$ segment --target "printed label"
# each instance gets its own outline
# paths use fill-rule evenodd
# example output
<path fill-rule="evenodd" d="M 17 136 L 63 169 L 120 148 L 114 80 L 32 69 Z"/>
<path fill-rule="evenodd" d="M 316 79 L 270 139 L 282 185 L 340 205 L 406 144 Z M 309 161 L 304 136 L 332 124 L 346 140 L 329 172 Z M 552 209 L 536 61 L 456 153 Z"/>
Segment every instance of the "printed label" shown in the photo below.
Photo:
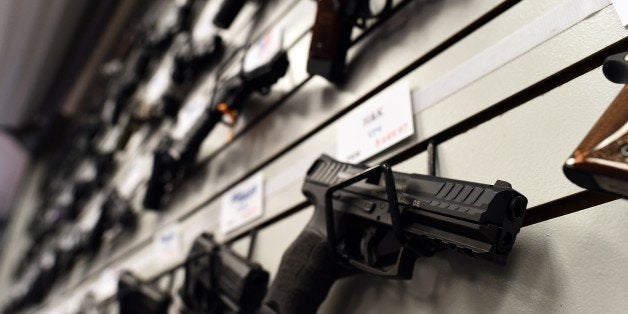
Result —
<path fill-rule="evenodd" d="M 379 93 L 351 112 L 341 120 L 337 131 L 336 150 L 338 159 L 347 162 L 360 162 L 377 154 L 408 137 L 414 134 L 414 128 L 411 96 L 407 82 L 403 81 Z"/>
<path fill-rule="evenodd" d="M 155 252 L 156 256 L 164 257 L 167 259 L 174 259 L 180 257 L 183 253 L 183 248 L 182 229 L 180 224 L 176 223 L 164 228 L 158 231 L 154 236 L 153 240 Z"/>
<path fill-rule="evenodd" d="M 220 218 L 220 231 L 224 234 L 244 225 L 262 216 L 263 212 L 263 174 L 260 173 L 250 178 L 229 191 L 223 197 Z"/>

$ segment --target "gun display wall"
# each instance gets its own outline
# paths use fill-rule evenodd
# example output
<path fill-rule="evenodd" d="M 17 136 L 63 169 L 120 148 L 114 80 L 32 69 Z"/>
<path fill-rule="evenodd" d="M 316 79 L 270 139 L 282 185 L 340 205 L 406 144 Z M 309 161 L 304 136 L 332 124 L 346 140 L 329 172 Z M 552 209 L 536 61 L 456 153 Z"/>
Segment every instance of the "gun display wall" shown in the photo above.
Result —
<path fill-rule="evenodd" d="M 5 311 L 165 313 L 170 309 L 185 313 L 261 313 L 498 312 L 621 312 L 628 304 L 628 269 L 622 266 L 628 258 L 623 238 L 628 236 L 626 192 L 628 185 L 628 102 L 626 98 L 628 33 L 610 0 L 501 1 L 497 0 L 402 0 L 386 1 L 276 0 L 272 1 L 164 0 L 147 3 L 100 69 L 102 73 L 84 97 L 85 105 L 60 145 L 34 166 L 17 206 L 0 267 L 0 290 L 9 292 L 0 301 Z"/>

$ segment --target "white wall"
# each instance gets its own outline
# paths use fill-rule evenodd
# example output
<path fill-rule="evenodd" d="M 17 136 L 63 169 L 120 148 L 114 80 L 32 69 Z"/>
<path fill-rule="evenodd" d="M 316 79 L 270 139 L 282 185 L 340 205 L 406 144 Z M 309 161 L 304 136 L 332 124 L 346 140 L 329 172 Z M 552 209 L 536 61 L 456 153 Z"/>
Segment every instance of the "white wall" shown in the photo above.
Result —
<path fill-rule="evenodd" d="M 107 268 L 132 269 L 142 276 L 149 277 L 182 260 L 196 235 L 202 231 L 217 232 L 220 218 L 220 197 L 226 189 L 257 171 L 264 173 L 266 185 L 265 212 L 261 219 L 231 234 L 218 234 L 218 239 L 226 241 L 303 203 L 300 179 L 311 160 L 323 152 L 332 151 L 338 125 L 336 113 L 358 104 L 404 79 L 412 90 L 427 86 L 442 76 L 568 0 L 531 0 L 520 2 L 468 35 L 435 54 L 431 51 L 505 1 L 448 0 L 443 1 L 414 1 L 365 37 L 350 50 L 348 83 L 338 88 L 317 77 L 308 80 L 304 72 L 309 35 L 297 36 L 313 13 L 299 13 L 298 23 L 278 9 L 267 11 L 275 17 L 263 20 L 269 26 L 278 16 L 291 21 L 287 29 L 291 67 L 287 76 L 278 83 L 269 97 L 254 97 L 239 129 L 244 131 L 231 143 L 225 146 L 224 129 L 211 135 L 205 145 L 197 174 L 179 188 L 174 200 L 163 214 L 147 214 L 142 217 L 142 227 L 134 237 L 100 254 L 92 264 L 82 262 L 53 292 L 46 305 L 52 309 L 68 300 L 80 300 Z M 564 313 L 623 312 L 628 305 L 628 252 L 623 239 L 628 236 L 627 201 L 619 200 L 523 228 L 506 267 L 494 266 L 450 251 L 417 262 L 414 279 L 404 282 L 364 276 L 341 280 L 333 288 L 320 312 L 378 313 L 385 311 L 397 313 L 558 312 Z M 577 75 L 567 74 L 565 82 L 514 106 L 510 110 L 450 139 L 439 145 L 438 174 L 458 179 L 491 183 L 498 179 L 508 181 L 529 199 L 529 206 L 535 206 L 582 191 L 563 177 L 561 165 L 622 87 L 605 81 L 597 64 Z M 423 142 L 483 110 L 501 105 L 501 101 L 625 38 L 628 32 L 620 23 L 610 3 L 592 0 L 585 3 L 602 3 L 602 9 L 424 110 L 414 111 L 416 135 L 368 161 L 375 163 Z M 282 254 L 311 216 L 311 206 L 259 230 L 254 259 L 275 275 Z M 167 259 L 156 250 L 151 241 L 154 233 L 171 224 L 178 224 L 182 231 L 183 247 L 178 257 Z M 397 171 L 426 173 L 426 155 L 417 150 L 414 155 L 394 167 Z M 244 255 L 250 242 L 246 238 L 235 243 L 233 248 Z M 271 115 L 260 117 L 260 112 L 274 107 Z M 403 70 L 396 82 L 386 81 Z M 406 70 L 408 65 L 419 61 L 418 65 Z M 281 9 L 291 7 L 282 2 Z"/>

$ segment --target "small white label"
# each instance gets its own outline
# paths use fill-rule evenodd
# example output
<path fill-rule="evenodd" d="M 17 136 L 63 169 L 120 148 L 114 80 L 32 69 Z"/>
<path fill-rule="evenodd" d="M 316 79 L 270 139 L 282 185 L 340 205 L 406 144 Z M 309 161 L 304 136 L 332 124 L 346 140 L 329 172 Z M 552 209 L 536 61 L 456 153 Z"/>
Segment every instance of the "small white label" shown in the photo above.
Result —
<path fill-rule="evenodd" d="M 623 26 L 628 26 L 628 1 L 626 0 L 612 0 L 613 5 L 618 15 Z"/>
<path fill-rule="evenodd" d="M 254 220 L 262 216 L 263 212 L 263 174 L 260 173 L 253 176 L 232 189 L 223 196 L 220 218 L 220 231 L 224 234 L 229 232 Z"/>
<path fill-rule="evenodd" d="M 410 92 L 407 82 L 402 81 L 379 93 L 351 112 L 341 120 L 337 131 L 336 150 L 338 159 L 347 162 L 360 162 L 384 150 L 414 134 L 413 113 Z"/>
<path fill-rule="evenodd" d="M 257 41 L 250 46 L 246 53 L 243 64 L 243 71 L 248 72 L 253 71 L 261 66 L 270 62 L 274 56 L 278 54 L 282 49 L 283 31 L 282 27 L 275 27 L 266 33 Z"/>
<path fill-rule="evenodd" d="M 167 259 L 174 259 L 180 257 L 183 253 L 183 244 L 182 229 L 180 223 L 175 223 L 164 228 L 158 231 L 154 236 L 153 240 L 155 252 L 156 256 L 164 257 Z"/>

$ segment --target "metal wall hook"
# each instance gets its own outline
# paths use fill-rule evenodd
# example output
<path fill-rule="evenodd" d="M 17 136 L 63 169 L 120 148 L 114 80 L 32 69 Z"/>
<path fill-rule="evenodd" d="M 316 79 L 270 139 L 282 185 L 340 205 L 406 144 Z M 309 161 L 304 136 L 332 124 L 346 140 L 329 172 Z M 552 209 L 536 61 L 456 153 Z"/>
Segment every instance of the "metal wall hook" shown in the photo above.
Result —
<path fill-rule="evenodd" d="M 427 162 L 428 164 L 428 175 L 433 176 L 437 176 L 436 173 L 436 168 L 437 150 L 435 141 L 430 141 L 428 144 L 427 150 L 428 158 Z"/>
<path fill-rule="evenodd" d="M 255 228 L 256 229 L 252 229 L 250 233 L 250 241 L 246 257 L 246 260 L 250 262 L 254 259 L 253 258 L 255 251 L 257 236 L 257 232 L 259 231 Z"/>

